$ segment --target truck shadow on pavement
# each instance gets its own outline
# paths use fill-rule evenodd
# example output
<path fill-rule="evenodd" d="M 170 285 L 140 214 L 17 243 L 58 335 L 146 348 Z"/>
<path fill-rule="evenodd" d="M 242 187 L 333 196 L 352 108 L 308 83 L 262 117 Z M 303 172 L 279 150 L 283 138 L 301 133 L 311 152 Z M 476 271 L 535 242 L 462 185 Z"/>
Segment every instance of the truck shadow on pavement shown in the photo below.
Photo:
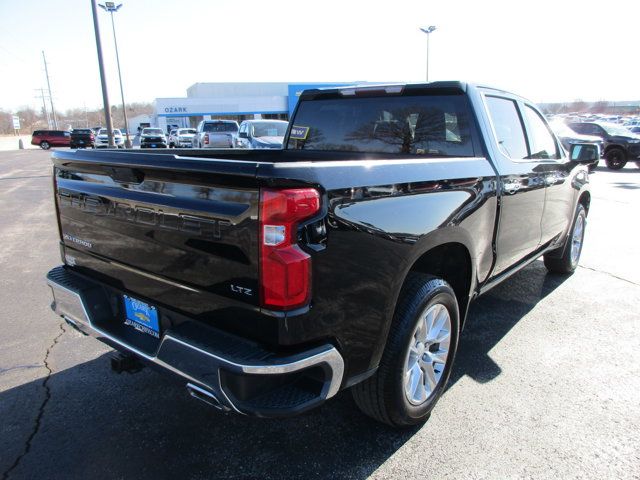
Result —
<path fill-rule="evenodd" d="M 517 323 L 543 299 L 563 283 L 568 277 L 548 273 L 542 261 L 536 261 L 499 285 L 472 304 L 464 329 L 461 335 L 455 364 L 449 383 L 449 388 L 463 376 L 467 375 L 477 382 L 486 383 L 501 374 L 501 368 L 488 356 L 491 349 L 499 343 Z"/>
<path fill-rule="evenodd" d="M 112 373 L 107 354 L 52 375 L 47 382 L 49 400 L 42 379 L 25 384 L 0 394 L 0 418 L 4 419 L 0 437 L 0 477 L 22 455 L 8 478 L 155 478 L 326 478 L 366 478 L 407 442 L 420 428 L 397 431 L 378 424 L 362 415 L 353 403 L 349 392 L 343 392 L 322 407 L 299 417 L 276 420 L 255 419 L 220 413 L 190 398 L 181 384 L 148 369 L 133 375 Z M 502 369 L 487 354 L 537 303 L 562 283 L 563 277 L 547 275 L 540 261 L 535 263 L 477 301 L 473 307 L 461 343 L 450 386 L 466 374 L 478 382 L 487 382 L 499 375 Z"/>

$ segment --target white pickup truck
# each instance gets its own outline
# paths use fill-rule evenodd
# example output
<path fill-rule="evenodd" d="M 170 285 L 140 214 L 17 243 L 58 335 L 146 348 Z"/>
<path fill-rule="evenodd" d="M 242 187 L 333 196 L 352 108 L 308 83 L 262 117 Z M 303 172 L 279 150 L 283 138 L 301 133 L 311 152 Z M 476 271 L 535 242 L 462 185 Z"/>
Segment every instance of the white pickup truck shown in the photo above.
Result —
<path fill-rule="evenodd" d="M 168 142 L 170 148 L 191 148 L 193 145 L 193 140 L 196 133 L 196 129 L 190 128 L 178 128 L 171 131 Z"/>

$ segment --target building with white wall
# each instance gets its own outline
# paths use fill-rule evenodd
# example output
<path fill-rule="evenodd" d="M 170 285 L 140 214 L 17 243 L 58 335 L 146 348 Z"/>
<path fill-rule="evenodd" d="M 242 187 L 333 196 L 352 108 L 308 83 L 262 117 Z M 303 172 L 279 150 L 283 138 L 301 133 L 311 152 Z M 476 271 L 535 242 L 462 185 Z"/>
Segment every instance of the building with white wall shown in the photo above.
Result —
<path fill-rule="evenodd" d="M 253 83 L 249 82 L 238 82 L 234 83 L 197 83 L 187 88 L 187 97 L 173 98 L 156 98 L 155 103 L 155 110 L 153 124 L 166 131 L 169 125 L 177 125 L 181 127 L 195 127 L 201 120 L 218 118 L 233 119 L 240 121 L 249 118 L 269 118 L 288 119 L 294 108 L 298 97 L 304 89 L 351 85 L 358 82 L 328 83 L 299 83 L 295 84 L 276 82 Z"/>

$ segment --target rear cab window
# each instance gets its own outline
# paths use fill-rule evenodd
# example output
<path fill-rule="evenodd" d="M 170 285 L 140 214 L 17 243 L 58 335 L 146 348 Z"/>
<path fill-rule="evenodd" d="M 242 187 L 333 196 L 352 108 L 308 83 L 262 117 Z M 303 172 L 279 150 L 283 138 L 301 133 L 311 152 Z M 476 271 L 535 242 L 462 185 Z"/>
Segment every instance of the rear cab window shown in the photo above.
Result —
<path fill-rule="evenodd" d="M 238 125 L 234 122 L 216 122 L 214 123 L 204 123 L 202 132 L 220 133 L 219 132 L 238 132 Z"/>
<path fill-rule="evenodd" d="M 353 97 L 301 100 L 291 130 L 287 144 L 288 150 L 355 152 L 447 157 L 471 157 L 475 155 L 473 144 L 471 116 L 467 98 L 464 94 L 420 95 Z"/>

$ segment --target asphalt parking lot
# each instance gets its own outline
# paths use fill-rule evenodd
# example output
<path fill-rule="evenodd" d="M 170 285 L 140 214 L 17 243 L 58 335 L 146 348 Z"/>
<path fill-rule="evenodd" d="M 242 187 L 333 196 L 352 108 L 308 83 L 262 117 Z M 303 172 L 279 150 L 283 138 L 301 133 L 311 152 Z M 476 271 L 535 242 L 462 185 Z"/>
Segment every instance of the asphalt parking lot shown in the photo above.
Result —
<path fill-rule="evenodd" d="M 640 478 L 640 228 L 637 207 L 640 196 L 640 169 L 632 164 L 617 173 L 601 168 L 591 177 L 593 197 L 581 266 L 571 278 L 547 275 L 542 262 L 536 262 L 474 303 L 461 343 L 451 384 L 428 423 L 420 428 L 395 432 L 360 415 L 347 391 L 307 415 L 284 420 L 261 420 L 220 413 L 190 398 L 180 385 L 148 368 L 137 374 L 116 374 L 109 368 L 109 348 L 66 327 L 49 309 L 50 294 L 43 278 L 47 270 L 60 263 L 51 191 L 49 151 L 0 152 L 0 258 L 3 267 L 0 276 L 0 478 L 110 478 L 276 478 Z"/>

